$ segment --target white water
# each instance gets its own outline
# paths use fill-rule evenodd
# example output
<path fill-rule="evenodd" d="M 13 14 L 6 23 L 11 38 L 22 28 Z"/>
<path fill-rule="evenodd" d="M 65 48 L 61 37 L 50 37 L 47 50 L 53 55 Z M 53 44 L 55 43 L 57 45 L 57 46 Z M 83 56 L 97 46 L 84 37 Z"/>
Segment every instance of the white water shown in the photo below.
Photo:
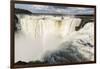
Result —
<path fill-rule="evenodd" d="M 17 15 L 18 19 L 19 17 L 19 21 L 21 24 L 21 30 L 17 32 L 16 31 L 15 38 L 15 62 L 22 60 L 20 61 L 27 61 L 25 62 L 36 60 L 41 60 L 42 55 L 47 51 L 53 51 L 58 48 L 58 47 L 62 42 L 67 40 L 71 40 L 72 39 L 68 38 L 70 36 L 71 38 L 72 33 L 75 32 L 75 26 L 78 26 L 80 24 L 81 20 L 82 19 L 76 18 L 73 16 L 64 16 L 64 19 L 60 19 L 63 17 L 59 16 L 55 17 L 54 16 L 46 15 L 37 16 L 31 15 Z M 72 38 L 77 36 L 78 38 L 78 34 L 75 34 Z M 44 20 L 41 18 L 45 18 Z"/>

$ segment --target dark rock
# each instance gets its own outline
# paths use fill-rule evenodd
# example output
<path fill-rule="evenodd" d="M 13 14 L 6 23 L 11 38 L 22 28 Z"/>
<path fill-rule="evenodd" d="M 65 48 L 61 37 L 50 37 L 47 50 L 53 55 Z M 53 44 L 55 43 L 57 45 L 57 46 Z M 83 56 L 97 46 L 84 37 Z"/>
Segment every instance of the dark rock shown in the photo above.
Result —
<path fill-rule="evenodd" d="M 45 63 L 38 60 L 36 61 L 31 61 L 27 63 L 29 64 L 42 64 Z"/>
<path fill-rule="evenodd" d="M 23 61 L 19 61 L 14 64 L 20 65 L 24 65 L 29 63 Z"/>
<path fill-rule="evenodd" d="M 86 24 L 94 21 L 94 18 L 93 17 L 95 16 L 91 15 L 78 15 L 74 17 L 78 18 L 82 19 L 82 20 L 79 26 L 76 26 L 75 29 L 77 31 L 84 27 Z"/>

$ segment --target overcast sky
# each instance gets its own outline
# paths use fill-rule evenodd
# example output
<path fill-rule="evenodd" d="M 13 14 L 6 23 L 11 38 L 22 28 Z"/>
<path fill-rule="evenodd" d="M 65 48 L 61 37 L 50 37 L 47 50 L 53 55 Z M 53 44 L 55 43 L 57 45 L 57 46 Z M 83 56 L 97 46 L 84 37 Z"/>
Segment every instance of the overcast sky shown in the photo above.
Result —
<path fill-rule="evenodd" d="M 25 4 L 15 4 L 15 8 L 25 9 L 30 11 L 34 13 L 45 13 L 58 14 L 69 14 L 73 15 L 78 14 L 88 14 L 86 15 L 90 14 L 94 14 L 94 8 L 90 8 L 78 7 L 69 7 L 65 6 L 67 7 L 57 6 L 43 5 L 39 5 Z"/>

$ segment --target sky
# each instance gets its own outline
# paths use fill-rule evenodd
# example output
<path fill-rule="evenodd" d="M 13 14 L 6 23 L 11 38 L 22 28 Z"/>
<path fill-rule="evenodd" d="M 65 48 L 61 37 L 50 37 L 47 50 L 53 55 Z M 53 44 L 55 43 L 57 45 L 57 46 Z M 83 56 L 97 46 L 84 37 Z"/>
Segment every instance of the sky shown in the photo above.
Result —
<path fill-rule="evenodd" d="M 15 4 L 15 8 L 25 9 L 31 11 L 33 13 L 45 13 L 58 14 L 69 14 L 74 15 L 81 14 L 85 14 L 89 15 L 90 14 L 94 14 L 94 8 L 90 8 L 80 7 L 69 7 L 65 6 L 67 7 L 58 6 L 44 5 L 28 4 Z"/>

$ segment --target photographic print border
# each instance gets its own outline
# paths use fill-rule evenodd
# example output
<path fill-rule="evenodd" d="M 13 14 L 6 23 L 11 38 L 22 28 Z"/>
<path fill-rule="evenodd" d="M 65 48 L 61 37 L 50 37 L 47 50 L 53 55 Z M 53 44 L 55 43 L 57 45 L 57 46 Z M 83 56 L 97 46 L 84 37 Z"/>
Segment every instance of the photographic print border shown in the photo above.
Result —
<path fill-rule="evenodd" d="M 10 8 L 11 6 L 10 11 L 10 15 L 11 21 L 10 19 L 11 23 L 10 27 L 11 26 L 10 28 L 10 33 L 11 31 L 10 36 L 10 43 L 11 41 L 10 45 L 11 43 L 11 47 L 10 54 L 11 54 L 10 65 L 11 68 L 23 68 L 34 67 L 38 67 L 51 66 L 67 65 L 71 65 L 82 64 L 89 64 L 96 63 L 96 6 L 94 5 L 88 5 L 74 4 L 68 4 L 56 3 L 42 2 L 27 1 L 26 1 L 11 1 Z M 47 64 L 33 65 L 35 64 L 29 65 L 31 64 L 27 65 L 29 64 L 25 65 L 17 65 L 13 62 L 15 61 L 14 58 L 15 60 L 14 54 L 15 56 L 15 51 L 14 47 L 15 49 L 14 44 L 14 16 L 15 12 L 14 7 L 15 9 L 15 3 L 22 4 L 34 4 L 38 5 L 36 4 L 41 5 L 50 5 L 55 6 L 53 5 L 63 6 L 76 7 L 83 7 L 94 8 L 95 9 L 94 12 L 95 10 L 94 15 L 94 47 L 95 45 L 94 50 L 94 61 L 85 62 L 77 63 L 63 64 L 49 64 L 51 65 Z"/>

